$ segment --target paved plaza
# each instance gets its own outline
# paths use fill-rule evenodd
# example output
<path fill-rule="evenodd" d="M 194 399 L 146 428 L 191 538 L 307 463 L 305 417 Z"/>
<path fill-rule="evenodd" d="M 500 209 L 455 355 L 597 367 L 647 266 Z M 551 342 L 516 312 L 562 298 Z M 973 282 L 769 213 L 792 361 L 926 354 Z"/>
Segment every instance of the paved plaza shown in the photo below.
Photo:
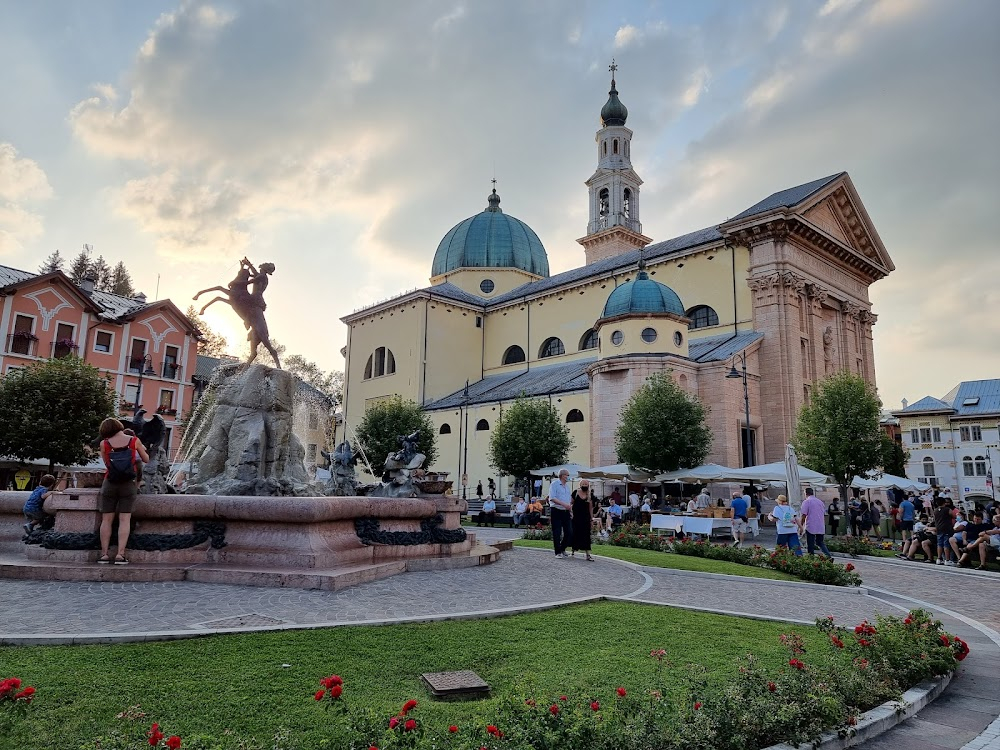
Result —
<path fill-rule="evenodd" d="M 0 601 L 17 604 L 0 608 L 0 642 L 11 644 L 120 641 L 190 636 L 207 632 L 423 620 L 515 612 L 596 597 L 610 597 L 724 613 L 808 623 L 828 614 L 847 624 L 882 614 L 899 614 L 919 605 L 931 610 L 950 630 L 969 642 L 973 652 L 943 695 L 916 717 L 859 746 L 873 750 L 924 750 L 1000 748 L 1000 725 L 993 723 L 1000 713 L 1000 616 L 995 600 L 1000 577 L 894 560 L 855 560 L 865 586 L 859 590 L 644 567 L 605 558 L 590 563 L 581 558 L 557 559 L 550 551 L 515 547 L 493 565 L 446 571 L 409 573 L 335 592 L 190 583 L 82 583 L 0 580 Z M 479 539 L 488 542 L 518 535 L 503 529 L 476 529 Z"/>

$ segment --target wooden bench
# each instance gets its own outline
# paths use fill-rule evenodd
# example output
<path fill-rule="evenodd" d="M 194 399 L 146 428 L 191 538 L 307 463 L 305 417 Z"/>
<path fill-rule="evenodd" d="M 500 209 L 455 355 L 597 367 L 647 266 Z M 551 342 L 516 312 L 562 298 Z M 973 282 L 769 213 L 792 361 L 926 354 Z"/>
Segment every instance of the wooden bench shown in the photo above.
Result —
<path fill-rule="evenodd" d="M 497 499 L 496 504 L 496 515 L 493 525 L 502 525 L 515 527 L 512 509 L 512 504 Z M 483 505 L 483 501 L 478 499 L 472 500 L 468 500 L 467 521 L 478 523 L 479 515 L 482 511 Z M 543 514 L 539 522 L 544 525 L 548 525 L 548 518 Z"/>

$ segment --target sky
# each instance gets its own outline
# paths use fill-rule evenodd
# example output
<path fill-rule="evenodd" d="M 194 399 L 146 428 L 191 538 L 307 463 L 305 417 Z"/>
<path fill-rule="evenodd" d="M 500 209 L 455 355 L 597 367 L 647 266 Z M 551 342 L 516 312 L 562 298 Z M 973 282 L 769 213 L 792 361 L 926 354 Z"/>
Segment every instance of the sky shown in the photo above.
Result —
<path fill-rule="evenodd" d="M 494 175 L 504 210 L 529 224 L 544 241 L 553 274 L 582 265 L 588 200 L 584 182 L 596 168 L 594 139 L 614 57 L 621 100 L 629 107 L 633 164 L 641 177 L 643 233 L 658 241 L 725 221 L 772 192 L 847 170 L 898 270 L 872 287 L 878 391 L 886 407 L 944 394 L 959 381 L 1000 377 L 1000 262 L 992 220 L 1000 207 L 1000 3 L 988 0 L 706 0 L 659 2 L 388 0 L 252 0 L 220 2 L 0 0 L 0 264 L 34 271 L 55 248 L 71 259 L 87 242 L 111 264 L 124 260 L 140 290 L 186 307 L 194 291 L 231 280 L 241 257 L 277 265 L 267 292 L 269 329 L 276 340 L 327 369 L 343 369 L 343 314 L 426 284 L 437 243 L 454 224 L 484 209 Z M 244 335 L 235 314 L 218 304 L 205 317 L 238 351 Z"/>

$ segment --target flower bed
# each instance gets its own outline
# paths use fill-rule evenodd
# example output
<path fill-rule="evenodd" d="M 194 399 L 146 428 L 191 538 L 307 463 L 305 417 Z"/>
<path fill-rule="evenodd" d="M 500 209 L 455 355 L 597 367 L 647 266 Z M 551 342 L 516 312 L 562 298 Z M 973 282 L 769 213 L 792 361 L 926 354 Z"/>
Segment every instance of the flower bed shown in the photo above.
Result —
<path fill-rule="evenodd" d="M 899 550 L 899 546 L 888 540 L 875 542 L 865 537 L 843 536 L 838 536 L 825 539 L 826 544 L 831 551 L 846 554 L 856 558 L 861 555 L 880 556 L 888 556 Z"/>
<path fill-rule="evenodd" d="M 595 543 L 635 548 L 700 557 L 771 569 L 790 574 L 810 582 L 842 586 L 859 586 L 862 581 L 851 563 L 843 565 L 818 556 L 796 556 L 788 550 L 781 549 L 770 551 L 758 545 L 747 548 L 740 548 L 727 544 L 716 544 L 701 539 L 695 540 L 664 537 L 648 533 L 648 527 L 626 525 L 606 539 L 597 538 Z"/>

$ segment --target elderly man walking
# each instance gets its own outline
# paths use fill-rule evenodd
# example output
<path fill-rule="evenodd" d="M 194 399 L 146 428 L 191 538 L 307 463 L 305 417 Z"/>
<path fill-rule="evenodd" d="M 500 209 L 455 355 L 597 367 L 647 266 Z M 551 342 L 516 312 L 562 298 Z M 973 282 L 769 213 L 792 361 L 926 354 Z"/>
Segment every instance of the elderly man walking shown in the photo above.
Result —
<path fill-rule="evenodd" d="M 552 482 L 550 486 L 548 500 L 550 511 L 550 520 L 555 552 L 556 557 L 567 558 L 565 550 L 572 537 L 572 519 L 571 515 L 572 499 L 568 481 L 569 473 L 567 469 L 560 470 L 558 481 Z"/>
<path fill-rule="evenodd" d="M 832 557 L 824 541 L 825 525 L 825 508 L 823 502 L 816 497 L 811 487 L 806 487 L 806 499 L 802 502 L 800 524 L 806 535 L 808 553 L 814 556 L 817 545 L 823 554 L 829 558 Z"/>

